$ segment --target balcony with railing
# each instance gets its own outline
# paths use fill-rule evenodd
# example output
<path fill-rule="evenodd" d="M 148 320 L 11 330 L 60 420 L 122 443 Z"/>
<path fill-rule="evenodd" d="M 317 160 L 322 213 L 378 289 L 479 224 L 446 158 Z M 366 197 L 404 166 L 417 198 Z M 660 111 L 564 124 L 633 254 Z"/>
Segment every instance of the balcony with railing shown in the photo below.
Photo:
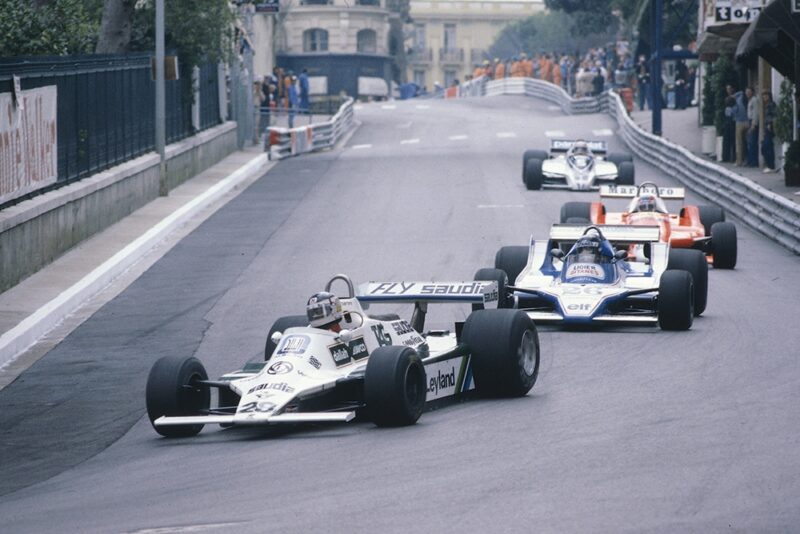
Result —
<path fill-rule="evenodd" d="M 432 48 L 413 48 L 408 50 L 407 56 L 407 60 L 409 63 L 420 64 L 428 64 L 432 62 Z"/>
<path fill-rule="evenodd" d="M 464 48 L 439 48 L 439 62 L 445 64 L 462 64 L 464 61 Z"/>
<path fill-rule="evenodd" d="M 489 59 L 488 51 L 484 49 L 472 48 L 470 52 L 470 60 L 472 64 L 481 64 L 484 60 Z"/>

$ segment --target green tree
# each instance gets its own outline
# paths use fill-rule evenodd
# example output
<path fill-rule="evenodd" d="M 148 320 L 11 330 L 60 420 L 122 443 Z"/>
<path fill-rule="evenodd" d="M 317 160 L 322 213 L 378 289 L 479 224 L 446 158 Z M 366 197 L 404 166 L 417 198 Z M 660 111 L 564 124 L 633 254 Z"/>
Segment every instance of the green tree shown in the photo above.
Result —
<path fill-rule="evenodd" d="M 736 86 L 737 80 L 736 71 L 731 61 L 727 56 L 723 54 L 715 62 L 713 68 L 714 73 L 711 79 L 712 89 L 715 95 L 714 112 L 714 124 L 718 135 L 721 135 L 724 129 L 725 119 L 725 100 L 727 96 L 726 87 L 728 85 Z"/>
<path fill-rule="evenodd" d="M 780 89 L 780 95 L 777 101 L 776 117 L 774 123 L 774 130 L 775 136 L 783 142 L 790 142 L 793 138 L 792 132 L 793 126 L 793 108 L 794 90 L 793 83 L 786 77 L 782 83 Z"/>
<path fill-rule="evenodd" d="M 94 10 L 96 3 L 80 0 L 57 0 L 50 2 L 32 2 L 28 0 L 0 0 L 0 56 L 7 57 L 33 55 L 59 55 L 88 53 L 93 50 L 98 26 Z"/>

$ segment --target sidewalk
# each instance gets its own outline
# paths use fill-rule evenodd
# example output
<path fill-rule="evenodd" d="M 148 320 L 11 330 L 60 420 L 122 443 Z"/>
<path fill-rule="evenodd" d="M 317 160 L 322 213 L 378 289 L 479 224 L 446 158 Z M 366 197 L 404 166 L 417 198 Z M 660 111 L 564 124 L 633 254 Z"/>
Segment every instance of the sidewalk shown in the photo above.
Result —
<path fill-rule="evenodd" d="M 662 124 L 663 138 L 686 148 L 700 157 L 709 161 L 715 160 L 701 152 L 702 140 L 702 131 L 698 123 L 698 110 L 695 106 L 682 110 L 663 109 L 662 114 Z M 782 169 L 774 173 L 764 174 L 761 168 L 743 167 L 737 167 L 732 163 L 724 163 L 720 162 L 719 165 L 733 172 L 745 177 L 767 189 L 794 202 L 800 202 L 800 189 L 787 187 L 784 184 L 784 177 Z M 649 110 L 642 111 L 634 110 L 631 116 L 637 125 L 650 132 L 652 115 Z"/>
<path fill-rule="evenodd" d="M 183 237 L 219 208 L 272 167 L 260 147 L 251 147 L 232 154 L 220 162 L 171 191 L 168 196 L 158 198 L 122 220 L 78 245 L 47 266 L 0 295 L 0 389 L 7 385 L 107 301 L 125 288 Z"/>

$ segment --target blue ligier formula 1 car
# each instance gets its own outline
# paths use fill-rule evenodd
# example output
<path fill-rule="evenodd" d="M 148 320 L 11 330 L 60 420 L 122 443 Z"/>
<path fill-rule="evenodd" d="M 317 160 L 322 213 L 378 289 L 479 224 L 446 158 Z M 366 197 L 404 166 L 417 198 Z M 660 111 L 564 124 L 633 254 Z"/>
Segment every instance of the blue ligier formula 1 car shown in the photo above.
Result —
<path fill-rule="evenodd" d="M 610 323 L 658 324 L 664 330 L 687 330 L 693 323 L 695 286 L 690 270 L 669 268 L 671 254 L 688 252 L 670 249 L 668 244 L 659 242 L 659 228 L 644 226 L 595 226 L 560 224 L 552 227 L 549 240 L 531 240 L 529 247 L 519 246 L 502 247 L 496 254 L 495 267 L 507 273 L 510 285 L 505 288 L 506 298 L 513 299 L 514 307 L 525 310 L 535 322 L 583 325 Z M 628 255 L 639 250 L 641 257 Z"/>

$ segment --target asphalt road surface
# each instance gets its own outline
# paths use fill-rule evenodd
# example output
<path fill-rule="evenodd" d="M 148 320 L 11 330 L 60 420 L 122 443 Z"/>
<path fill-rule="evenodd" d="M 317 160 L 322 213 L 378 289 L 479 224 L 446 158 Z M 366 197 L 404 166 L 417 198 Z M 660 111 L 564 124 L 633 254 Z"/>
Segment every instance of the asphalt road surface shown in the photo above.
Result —
<path fill-rule="evenodd" d="M 365 105 L 355 112 L 362 125 L 343 149 L 286 160 L 211 217 L 0 394 L 0 532 L 456 532 L 635 532 L 792 531 L 800 522 L 800 364 L 798 257 L 739 225 L 739 262 L 735 271 L 710 271 L 708 309 L 689 332 L 664 332 L 648 326 L 585 331 L 540 327 L 543 363 L 538 383 L 526 398 L 471 401 L 426 413 L 414 427 L 381 430 L 366 422 L 288 432 L 207 428 L 198 437 L 175 441 L 158 437 L 145 417 L 144 386 L 149 368 L 160 355 L 197 355 L 214 377 L 262 354 L 267 328 L 280 315 L 303 313 L 305 300 L 336 273 L 348 273 L 356 283 L 372 280 L 468 280 L 479 267 L 490 266 L 500 245 L 525 244 L 531 235 L 545 236 L 565 200 L 594 200 L 596 193 L 527 192 L 521 181 L 521 153 L 527 148 L 546 148 L 549 135 L 607 139 L 613 151 L 623 149 L 605 115 L 566 117 L 543 102 L 518 96 L 465 101 L 416 101 Z M 447 305 L 432 309 L 428 326 L 445 328 L 468 315 L 467 306 Z M 672 178 L 637 158 L 637 179 L 677 185 Z M 410 316 L 408 307 L 384 308 Z"/>

